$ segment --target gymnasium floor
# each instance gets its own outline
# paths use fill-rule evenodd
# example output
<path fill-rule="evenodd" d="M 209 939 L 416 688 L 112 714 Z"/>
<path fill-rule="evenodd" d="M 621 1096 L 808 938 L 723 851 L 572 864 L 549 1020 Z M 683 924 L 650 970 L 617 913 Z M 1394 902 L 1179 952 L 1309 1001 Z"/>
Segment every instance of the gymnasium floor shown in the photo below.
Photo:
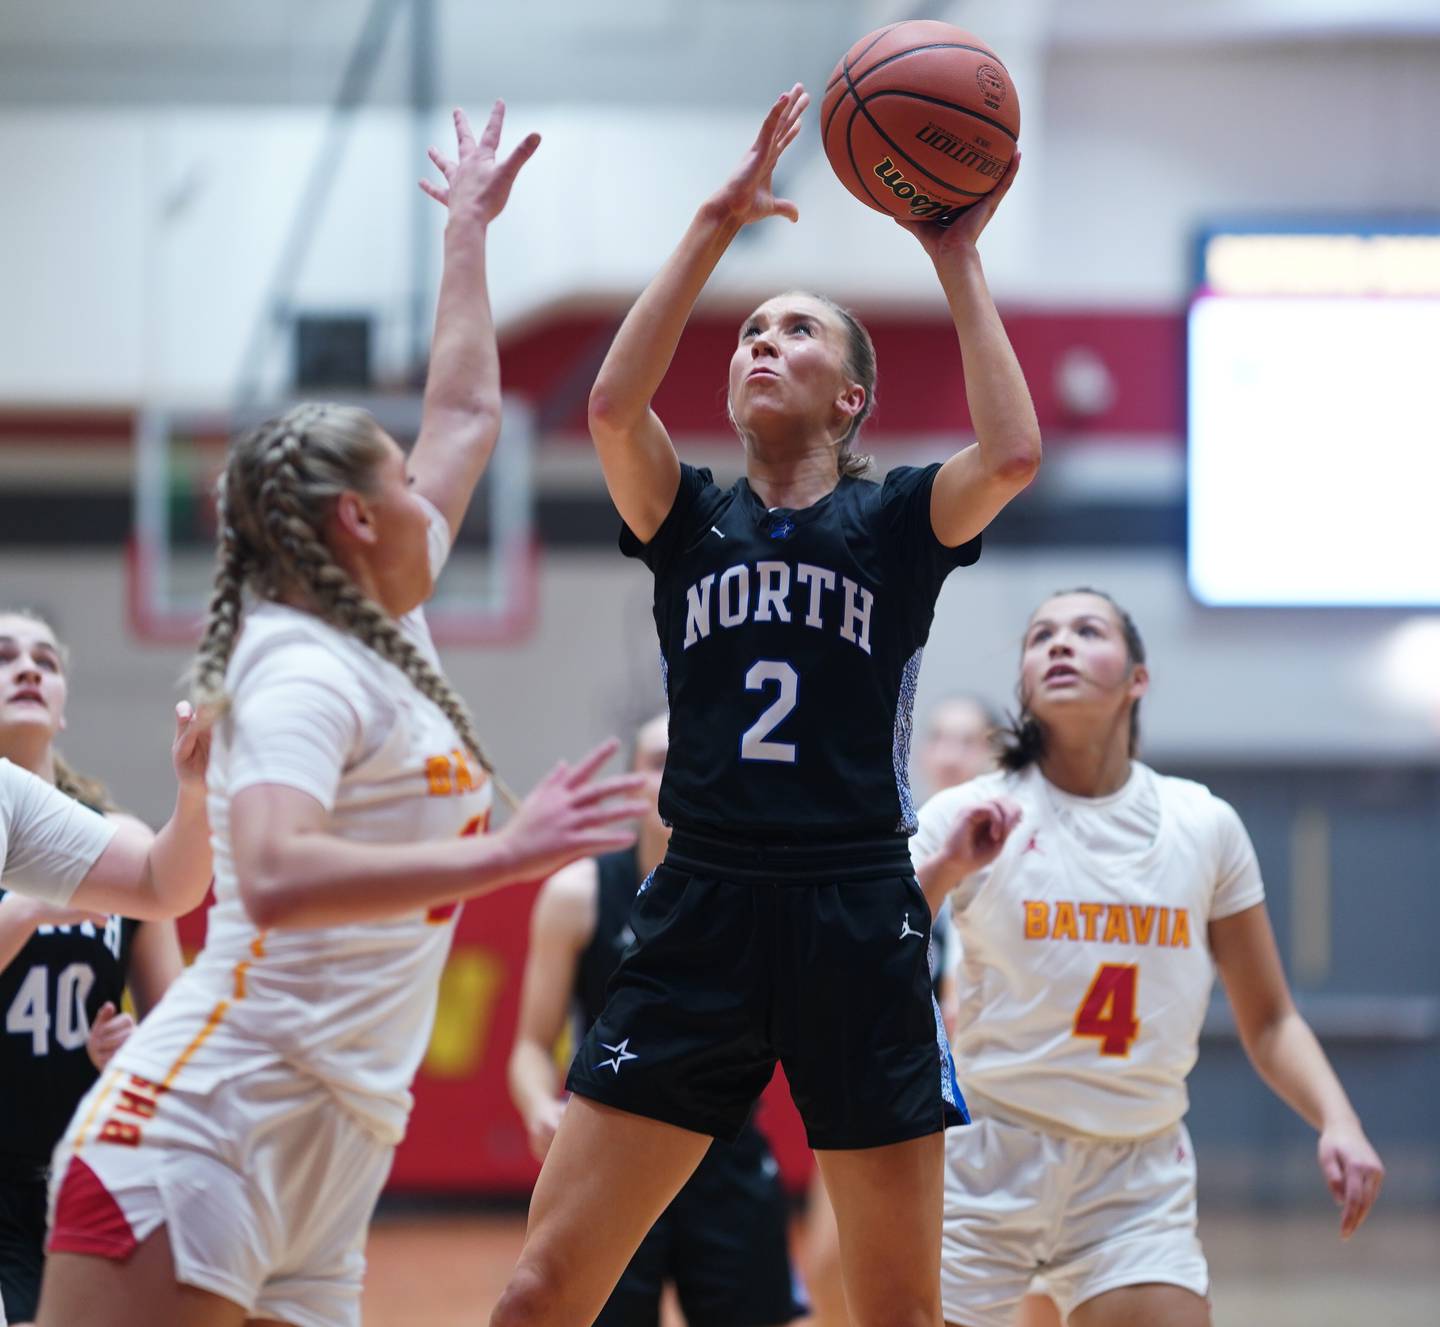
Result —
<path fill-rule="evenodd" d="M 1214 1274 L 1215 1327 L 1435 1327 L 1440 1321 L 1440 1214 L 1395 1210 L 1375 1215 L 1349 1245 L 1339 1243 L 1333 1218 L 1325 1212 L 1258 1214 L 1254 1212 L 1202 1214 L 1201 1230 Z M 482 1327 L 522 1244 L 523 1217 L 517 1213 L 460 1214 L 381 1213 L 372 1230 L 364 1321 L 367 1327 Z"/>

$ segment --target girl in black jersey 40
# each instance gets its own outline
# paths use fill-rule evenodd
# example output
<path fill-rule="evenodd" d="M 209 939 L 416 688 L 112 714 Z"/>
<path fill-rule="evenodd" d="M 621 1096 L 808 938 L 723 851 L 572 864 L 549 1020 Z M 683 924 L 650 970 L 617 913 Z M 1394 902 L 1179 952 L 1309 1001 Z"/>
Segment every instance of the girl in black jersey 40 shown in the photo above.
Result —
<path fill-rule="evenodd" d="M 982 529 L 1035 475 L 1041 446 L 1030 396 L 985 284 L 975 244 L 1014 176 L 946 231 L 922 222 L 908 225 L 933 262 L 955 322 L 978 441 L 939 465 L 897 468 L 876 484 L 853 445 L 874 400 L 876 362 L 869 335 L 854 317 L 827 299 L 793 290 L 762 302 L 740 326 L 729 368 L 729 412 L 744 446 L 746 477 L 727 489 L 680 461 L 652 404 L 695 301 L 731 241 L 746 224 L 798 210 L 772 193 L 772 169 L 797 134 L 808 99 L 799 84 L 776 100 L 738 170 L 700 209 L 676 250 L 627 315 L 590 394 L 590 425 L 611 495 L 624 521 L 621 549 L 649 566 L 672 724 L 659 810 L 673 830 L 665 861 L 642 887 L 631 918 L 636 939 L 613 978 L 607 1003 L 569 1071 L 572 1093 L 533 1195 L 527 1243 L 494 1324 L 591 1322 L 641 1238 L 717 1138 L 734 1138 L 778 1062 L 782 1062 L 836 1207 L 852 1322 L 938 1324 L 942 1129 L 964 1115 L 928 981 L 929 911 L 911 872 L 905 843 L 915 821 L 907 774 L 912 697 L 937 595 L 948 572 L 977 560 Z"/>

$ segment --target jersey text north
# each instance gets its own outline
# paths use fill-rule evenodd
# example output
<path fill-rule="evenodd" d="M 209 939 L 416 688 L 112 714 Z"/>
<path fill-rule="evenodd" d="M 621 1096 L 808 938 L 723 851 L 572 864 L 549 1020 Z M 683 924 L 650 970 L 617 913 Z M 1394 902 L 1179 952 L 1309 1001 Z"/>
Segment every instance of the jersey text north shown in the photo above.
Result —
<path fill-rule="evenodd" d="M 842 638 L 871 654 L 870 629 L 874 592 L 831 570 L 803 562 L 793 565 L 782 561 L 760 560 L 751 565 L 737 563 L 718 575 L 709 573 L 686 590 L 686 624 L 684 650 L 709 637 L 718 620 L 719 628 L 733 628 L 752 621 L 757 623 L 802 621 L 806 626 L 817 629 L 833 627 Z"/>

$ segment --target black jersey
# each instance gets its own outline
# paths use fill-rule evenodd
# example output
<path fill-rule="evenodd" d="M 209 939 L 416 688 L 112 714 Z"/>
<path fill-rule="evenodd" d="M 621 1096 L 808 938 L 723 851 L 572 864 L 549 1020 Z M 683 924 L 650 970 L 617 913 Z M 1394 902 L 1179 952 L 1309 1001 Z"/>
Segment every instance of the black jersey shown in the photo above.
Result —
<path fill-rule="evenodd" d="M 98 1076 L 85 1049 L 91 1021 L 105 1001 L 121 1006 L 134 938 L 140 923 L 112 916 L 101 927 L 88 922 L 64 926 L 41 926 L 0 975 L 0 1007 L 4 1020 L 0 1044 L 0 1168 L 13 1173 L 29 1170 L 43 1171 L 75 1108 Z"/>
<path fill-rule="evenodd" d="M 574 1012 L 577 1046 L 599 1016 L 606 1002 L 606 989 L 622 954 L 635 937 L 628 920 L 640 882 L 638 864 L 634 848 L 603 855 L 596 859 L 598 883 L 596 903 L 596 924 L 591 940 L 581 953 L 577 967 L 574 991 Z"/>
<path fill-rule="evenodd" d="M 979 538 L 952 550 L 938 542 L 930 521 L 930 492 L 939 466 L 894 468 L 881 483 L 849 478 L 807 509 L 767 509 L 743 478 L 727 490 L 714 485 L 710 471 L 683 465 L 674 506 L 648 545 L 623 529 L 621 551 L 643 560 L 655 574 L 654 610 L 670 713 L 670 745 L 660 798 L 662 818 L 676 827 L 731 838 L 800 842 L 910 834 L 916 827 L 908 777 L 912 709 L 920 662 L 941 585 L 951 569 L 978 560 Z"/>

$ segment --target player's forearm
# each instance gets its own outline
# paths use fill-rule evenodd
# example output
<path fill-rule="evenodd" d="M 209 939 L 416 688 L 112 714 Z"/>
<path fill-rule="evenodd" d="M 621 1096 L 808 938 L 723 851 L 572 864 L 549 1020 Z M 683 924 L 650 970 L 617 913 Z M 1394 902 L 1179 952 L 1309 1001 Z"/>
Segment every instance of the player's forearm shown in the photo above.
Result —
<path fill-rule="evenodd" d="M 989 291 L 977 251 L 972 248 L 945 255 L 936 265 L 953 319 L 961 351 L 967 401 L 985 469 L 995 475 L 1026 482 L 1038 469 L 1041 459 L 1041 435 L 1031 396 L 1019 363 Z"/>
<path fill-rule="evenodd" d="M 500 427 L 501 397 L 499 357 L 486 273 L 486 226 L 467 220 L 464 224 L 450 223 L 445 231 L 443 267 L 423 405 L 422 437 L 435 434 L 434 424 L 468 422 L 480 448 L 492 449 Z"/>
<path fill-rule="evenodd" d="M 1276 1094 L 1318 1131 L 1345 1121 L 1359 1122 L 1354 1109 L 1312 1030 L 1294 1008 L 1243 1039 L 1246 1052 L 1259 1075 Z"/>
<path fill-rule="evenodd" d="M 932 919 L 938 914 L 949 894 L 963 877 L 952 862 L 940 855 L 935 855 L 919 863 L 915 869 L 916 878 L 921 887 L 929 906 Z"/>
<path fill-rule="evenodd" d="M 554 1099 L 559 1087 L 557 1072 L 552 1055 L 535 1040 L 523 1036 L 516 1041 L 507 1068 L 507 1080 L 512 1101 L 523 1119 L 529 1121 L 542 1104 Z"/>
<path fill-rule="evenodd" d="M 608 434 L 621 433 L 638 426 L 649 410 L 650 403 L 665 377 L 695 302 L 740 227 L 735 221 L 726 219 L 707 206 L 699 210 L 679 245 L 627 314 L 598 373 L 590 398 L 591 431 Z"/>
<path fill-rule="evenodd" d="M 505 833 L 419 844 L 374 844 L 342 839 L 327 834 L 305 832 L 267 839 L 238 862 L 240 896 L 251 919 L 262 928 L 309 928 L 388 919 L 474 897 L 527 876 Z"/>
<path fill-rule="evenodd" d="M 203 903 L 213 875 L 213 863 L 204 786 L 186 783 L 181 786 L 172 816 L 155 835 L 148 852 L 146 892 L 155 900 L 158 908 L 153 917 L 164 918 L 181 916 Z"/>
<path fill-rule="evenodd" d="M 10 892 L 0 902 L 0 971 L 4 971 L 15 959 L 34 935 L 37 924 L 29 898 Z"/>

